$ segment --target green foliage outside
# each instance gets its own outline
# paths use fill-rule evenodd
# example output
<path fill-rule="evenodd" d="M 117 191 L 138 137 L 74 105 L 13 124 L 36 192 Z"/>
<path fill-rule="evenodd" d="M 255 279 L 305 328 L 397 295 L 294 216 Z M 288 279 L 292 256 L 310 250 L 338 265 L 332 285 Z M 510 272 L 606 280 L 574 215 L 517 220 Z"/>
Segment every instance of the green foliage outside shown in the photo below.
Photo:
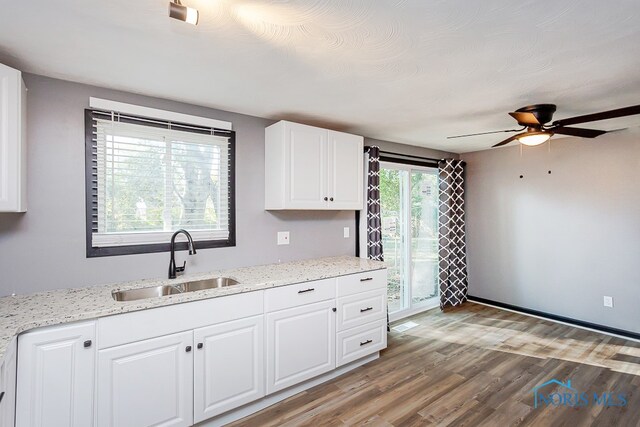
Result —
<path fill-rule="evenodd" d="M 437 251 L 438 183 L 437 175 L 415 171 L 409 172 L 405 170 L 380 169 L 381 211 L 384 259 L 389 267 L 388 274 L 388 301 L 390 313 L 402 309 L 405 298 L 404 294 L 411 275 L 413 302 L 419 302 L 437 296 Z M 405 266 L 405 238 L 403 234 L 406 226 L 405 207 L 401 205 L 406 191 L 410 191 L 411 229 L 410 234 L 411 262 Z M 410 271 L 404 271 L 408 267 Z"/>
<path fill-rule="evenodd" d="M 101 178 L 104 182 L 104 232 L 162 231 L 179 227 L 188 227 L 192 229 L 216 229 L 220 227 L 218 219 L 219 205 L 219 171 L 220 147 L 214 145 L 186 143 L 174 141 L 169 145 L 171 161 L 168 161 L 167 145 L 164 141 L 146 140 L 115 136 L 115 142 L 107 141 L 106 162 Z"/>

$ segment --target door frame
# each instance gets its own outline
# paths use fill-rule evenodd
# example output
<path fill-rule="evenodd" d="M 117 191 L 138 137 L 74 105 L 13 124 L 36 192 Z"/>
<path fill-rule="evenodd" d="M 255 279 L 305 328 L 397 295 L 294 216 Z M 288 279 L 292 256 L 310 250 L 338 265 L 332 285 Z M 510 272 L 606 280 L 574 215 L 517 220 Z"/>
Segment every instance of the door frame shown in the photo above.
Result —
<path fill-rule="evenodd" d="M 412 246 L 410 237 L 405 236 L 404 243 L 404 249 L 406 256 L 404 262 L 404 270 L 408 273 L 406 281 L 407 289 L 404 296 L 403 304 L 406 308 L 401 310 L 389 313 L 389 320 L 392 322 L 439 306 L 439 282 L 435 284 L 438 291 L 438 295 L 416 304 L 412 304 L 412 283 L 411 274 Z M 409 164 L 409 162 L 398 163 L 390 161 L 380 161 L 380 169 L 400 170 L 408 172 L 409 195 L 411 192 L 411 172 L 416 171 L 427 172 L 438 176 L 438 169 L 435 167 L 431 167 Z M 408 226 L 410 231 L 411 223 L 411 209 L 409 205 L 405 210 L 403 220 Z M 406 205 L 406 200 L 401 202 Z"/>

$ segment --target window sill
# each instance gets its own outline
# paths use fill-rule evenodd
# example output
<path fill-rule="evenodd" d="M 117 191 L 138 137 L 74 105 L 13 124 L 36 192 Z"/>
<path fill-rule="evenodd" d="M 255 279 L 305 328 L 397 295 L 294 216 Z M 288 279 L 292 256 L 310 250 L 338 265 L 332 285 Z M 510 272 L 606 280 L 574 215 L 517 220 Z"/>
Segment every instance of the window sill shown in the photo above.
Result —
<path fill-rule="evenodd" d="M 170 252 L 170 242 L 165 243 L 121 246 L 99 247 L 86 246 L 86 258 L 126 255 L 165 252 Z M 193 241 L 196 250 L 212 248 L 231 247 L 235 247 L 235 238 L 230 238 L 226 240 Z M 175 242 L 175 250 L 188 250 L 187 242 Z"/>

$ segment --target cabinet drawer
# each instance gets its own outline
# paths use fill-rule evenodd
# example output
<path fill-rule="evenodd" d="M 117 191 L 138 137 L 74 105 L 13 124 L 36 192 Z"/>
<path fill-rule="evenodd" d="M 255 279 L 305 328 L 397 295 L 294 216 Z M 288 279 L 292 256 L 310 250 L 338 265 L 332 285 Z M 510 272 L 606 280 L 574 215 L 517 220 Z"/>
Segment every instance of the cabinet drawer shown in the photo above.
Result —
<path fill-rule="evenodd" d="M 386 289 L 377 289 L 373 291 L 361 293 L 339 298 L 337 302 L 337 330 L 342 331 L 353 327 L 362 325 L 379 319 L 386 318 Z"/>
<path fill-rule="evenodd" d="M 386 325 L 386 318 L 345 331 L 337 333 L 337 343 L 336 366 L 340 366 L 381 350 L 385 348 L 387 344 Z"/>
<path fill-rule="evenodd" d="M 334 278 L 320 280 L 294 284 L 266 290 L 265 293 L 265 312 L 271 312 L 335 298 L 336 291 Z"/>
<path fill-rule="evenodd" d="M 337 296 L 339 297 L 381 288 L 386 288 L 387 284 L 387 270 L 385 269 L 337 277 Z"/>

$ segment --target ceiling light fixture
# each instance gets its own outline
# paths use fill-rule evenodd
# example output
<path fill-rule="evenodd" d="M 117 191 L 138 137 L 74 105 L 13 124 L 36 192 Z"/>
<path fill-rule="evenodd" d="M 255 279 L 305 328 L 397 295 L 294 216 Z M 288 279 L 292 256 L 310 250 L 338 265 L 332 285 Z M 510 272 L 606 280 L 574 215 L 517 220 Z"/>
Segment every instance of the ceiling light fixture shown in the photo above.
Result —
<path fill-rule="evenodd" d="M 530 146 L 534 146 L 539 145 L 549 140 L 553 133 L 546 131 L 530 131 L 517 138 L 519 142 L 525 145 Z"/>
<path fill-rule="evenodd" d="M 193 25 L 197 25 L 199 17 L 199 13 L 197 9 L 192 8 L 182 5 L 181 0 L 174 0 L 169 3 L 169 17 L 186 22 Z"/>

